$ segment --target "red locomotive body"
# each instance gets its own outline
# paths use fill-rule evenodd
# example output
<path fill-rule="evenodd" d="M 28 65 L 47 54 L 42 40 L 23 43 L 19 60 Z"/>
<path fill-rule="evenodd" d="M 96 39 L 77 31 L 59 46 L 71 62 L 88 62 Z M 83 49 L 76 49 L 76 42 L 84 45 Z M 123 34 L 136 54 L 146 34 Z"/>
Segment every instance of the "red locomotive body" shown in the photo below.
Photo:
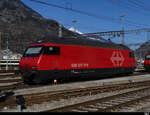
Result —
<path fill-rule="evenodd" d="M 146 71 L 150 71 L 150 53 L 147 53 L 145 56 L 144 65 L 145 70 L 146 68 Z"/>
<path fill-rule="evenodd" d="M 31 81 L 37 83 L 47 82 L 53 79 L 70 79 L 74 78 L 79 79 L 80 77 L 93 78 L 101 78 L 105 76 L 105 77 L 111 75 L 125 73 L 132 73 L 134 70 L 136 66 L 134 55 L 134 53 L 128 48 L 124 46 L 120 46 L 115 44 L 111 44 L 107 43 L 95 46 L 91 45 L 75 44 L 66 43 L 66 42 L 62 43 L 44 42 L 46 43 L 41 43 L 31 44 L 26 50 L 22 58 L 21 59 L 20 64 L 22 76 L 23 77 L 25 81 L 29 82 Z"/>

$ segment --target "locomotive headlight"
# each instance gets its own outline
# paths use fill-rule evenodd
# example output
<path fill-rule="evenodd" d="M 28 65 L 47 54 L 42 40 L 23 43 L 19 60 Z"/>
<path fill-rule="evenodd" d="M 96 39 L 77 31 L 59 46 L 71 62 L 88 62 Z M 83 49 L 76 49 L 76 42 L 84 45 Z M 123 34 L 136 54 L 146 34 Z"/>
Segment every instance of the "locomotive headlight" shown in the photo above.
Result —
<path fill-rule="evenodd" d="M 33 66 L 32 69 L 33 70 L 37 70 L 37 66 Z"/>

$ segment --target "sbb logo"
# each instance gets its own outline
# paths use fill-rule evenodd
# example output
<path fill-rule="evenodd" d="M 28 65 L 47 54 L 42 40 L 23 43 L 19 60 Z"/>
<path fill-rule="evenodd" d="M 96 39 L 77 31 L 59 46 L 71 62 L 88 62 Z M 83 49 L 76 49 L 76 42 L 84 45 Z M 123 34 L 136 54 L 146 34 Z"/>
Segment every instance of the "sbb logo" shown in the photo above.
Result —
<path fill-rule="evenodd" d="M 115 67 L 119 67 L 123 65 L 124 61 L 124 58 L 122 53 L 118 51 L 117 51 L 113 52 L 113 53 L 111 57 L 111 60 L 113 64 Z"/>

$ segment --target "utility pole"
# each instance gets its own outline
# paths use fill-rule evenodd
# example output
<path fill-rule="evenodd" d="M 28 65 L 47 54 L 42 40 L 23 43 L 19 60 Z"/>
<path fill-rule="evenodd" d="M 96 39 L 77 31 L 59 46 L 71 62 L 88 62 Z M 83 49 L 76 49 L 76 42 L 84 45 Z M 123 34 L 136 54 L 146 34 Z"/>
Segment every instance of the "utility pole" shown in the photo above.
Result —
<path fill-rule="evenodd" d="M 126 44 L 125 43 L 125 38 L 124 33 L 125 35 L 124 30 L 124 24 L 123 17 L 126 15 L 121 14 L 120 16 L 122 24 L 122 45 Z"/>
<path fill-rule="evenodd" d="M 150 30 L 148 30 L 147 33 L 147 41 L 149 41 L 150 39 Z"/>
<path fill-rule="evenodd" d="M 62 26 L 61 22 L 59 22 L 59 26 L 58 37 L 60 37 L 61 39 L 62 35 Z"/>
<path fill-rule="evenodd" d="M 73 25 L 74 32 L 76 32 L 75 23 L 78 21 L 74 20 L 72 21 Z"/>
<path fill-rule="evenodd" d="M 0 32 L 0 52 L 1 50 L 1 42 L 2 36 L 2 32 Z"/>
<path fill-rule="evenodd" d="M 7 39 L 6 43 L 7 47 L 6 46 L 7 54 L 7 61 L 6 68 L 6 72 L 8 69 L 8 52 L 9 54 L 8 49 L 8 37 L 7 35 Z"/>
<path fill-rule="evenodd" d="M 0 32 L 0 53 L 1 51 L 1 45 L 2 41 L 1 43 L 2 36 L 2 32 Z M 0 66 L 0 71 L 1 69 L 1 64 Z"/>

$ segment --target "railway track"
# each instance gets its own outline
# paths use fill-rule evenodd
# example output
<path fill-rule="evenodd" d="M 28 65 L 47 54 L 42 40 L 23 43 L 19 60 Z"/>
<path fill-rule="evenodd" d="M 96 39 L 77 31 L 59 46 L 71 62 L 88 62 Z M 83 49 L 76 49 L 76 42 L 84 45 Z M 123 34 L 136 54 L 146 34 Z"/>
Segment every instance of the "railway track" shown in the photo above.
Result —
<path fill-rule="evenodd" d="M 144 81 L 146 82 L 131 83 L 123 84 L 111 85 L 105 86 L 93 87 L 87 88 L 83 88 L 68 90 L 58 91 L 39 93 L 31 94 L 27 94 L 23 95 L 23 96 L 25 100 L 25 105 L 28 106 L 35 104 L 37 104 L 45 102 L 52 101 L 56 100 L 57 101 L 61 99 L 67 99 L 79 97 L 85 96 L 94 95 L 106 92 L 120 91 L 125 89 L 129 89 L 142 87 L 146 87 L 150 88 L 150 81 Z M 17 106 L 16 101 L 16 96 L 11 96 L 8 100 L 4 100 L 6 101 L 0 103 L 0 108 L 7 107 L 12 107 Z"/>
<path fill-rule="evenodd" d="M 0 79 L 7 78 L 13 78 L 19 76 L 17 74 L 13 73 L 0 73 Z"/>
<path fill-rule="evenodd" d="M 22 89 L 23 84 L 23 80 L 22 79 L 18 74 L 12 73 L 0 73 L 0 89 L 1 91 L 10 90 L 16 89 L 21 87 Z"/>
<path fill-rule="evenodd" d="M 55 100 L 57 101 L 61 99 L 68 99 L 76 97 L 80 97 L 90 95 L 94 95 L 106 92 L 118 91 L 126 89 L 142 87 L 146 87 L 150 86 L 150 81 L 143 81 L 145 82 L 140 82 L 136 83 L 136 82 L 131 83 L 119 84 L 114 85 L 100 86 L 96 87 L 82 88 L 70 90 L 56 91 L 47 92 L 43 93 L 27 94 L 23 95 L 23 98 L 24 96 L 26 106 L 31 106 L 29 105 L 37 104 L 49 101 L 53 101 Z M 21 82 L 15 81 L 19 83 L 16 84 L 7 86 L 1 86 L 0 89 L 1 90 L 3 91 L 12 90 L 12 91 L 16 89 L 32 88 L 39 87 L 39 88 L 42 87 L 38 85 L 34 86 L 25 85 L 21 80 Z M 16 96 L 14 95 L 7 99 L 3 102 L 0 102 L 0 108 L 6 107 L 6 106 L 11 108 L 17 106 L 16 101 Z M 133 74 L 135 75 L 143 75 L 148 73 L 144 71 L 145 72 L 137 72 Z M 10 81 L 5 80 L 5 83 Z M 10 76 L 10 77 L 14 77 L 12 76 Z M 0 82 L 1 84 L 1 80 Z M 15 74 L 14 76 L 15 77 Z"/>
<path fill-rule="evenodd" d="M 20 79 L 17 80 L 16 81 L 19 81 L 15 83 L 10 85 L 0 86 L 0 91 L 5 91 L 5 92 L 9 90 L 9 91 L 13 91 L 13 90 L 26 89 L 26 88 L 39 88 L 43 86 L 49 86 L 49 85 L 28 85 L 28 84 L 24 84 L 24 82 L 21 80 Z M 15 81 L 15 80 L 14 81 Z"/>
<path fill-rule="evenodd" d="M 14 73 L 8 74 L 10 73 L 2 73 L 4 74 L 0 74 L 0 90 L 6 90 L 7 85 L 9 89 L 10 88 L 11 90 L 11 85 L 9 84 L 14 84 L 15 82 L 15 84 L 23 82 L 22 78 L 18 75 L 17 75 Z M 3 87 L 4 87 L 4 88 L 3 89 Z"/>
<path fill-rule="evenodd" d="M 24 81 L 20 78 L 16 79 L 10 79 L 4 80 L 0 80 L 0 83 L 7 83 L 18 82 L 22 82 Z"/>
<path fill-rule="evenodd" d="M 141 89 L 131 91 L 124 93 L 115 95 L 94 100 L 81 103 L 73 105 L 67 106 L 60 108 L 55 109 L 47 111 L 45 112 L 114 112 L 131 111 L 129 110 L 137 108 L 137 105 L 139 105 L 148 101 L 150 101 L 150 87 L 145 88 Z"/>
<path fill-rule="evenodd" d="M 18 70 L 0 70 L 0 73 L 18 73 L 20 71 Z"/>
<path fill-rule="evenodd" d="M 1 85 L 0 88 L 0 90 L 6 91 L 7 90 L 14 90 L 27 88 L 40 87 L 40 85 L 32 85 L 30 86 L 26 84 L 23 84 L 23 79 L 22 81 L 21 76 L 19 79 L 19 75 L 18 75 L 14 73 L 4 73 L 0 75 L 0 85 L 2 83 L 6 84 L 4 83 L 9 83 L 7 84 L 15 82 L 15 84 L 9 85 L 3 85 L 5 86 Z M 135 73 L 130 75 L 130 76 L 139 75 L 144 75 L 148 73 L 143 70 L 141 71 L 133 72 Z M 71 81 L 68 83 L 79 82 L 77 81 Z M 122 75 L 123 78 L 125 75 Z M 61 82 L 60 84 L 62 84 Z M 50 85 L 49 83 L 48 85 Z M 52 83 L 51 85 L 53 85 Z M 41 86 L 43 86 L 42 84 Z"/>
<path fill-rule="evenodd" d="M 22 82 L 18 82 L 20 83 L 11 84 L 13 85 L 0 86 L 0 90 L 2 91 L 13 90 L 19 89 L 30 88 L 32 86 L 27 85 Z"/>

